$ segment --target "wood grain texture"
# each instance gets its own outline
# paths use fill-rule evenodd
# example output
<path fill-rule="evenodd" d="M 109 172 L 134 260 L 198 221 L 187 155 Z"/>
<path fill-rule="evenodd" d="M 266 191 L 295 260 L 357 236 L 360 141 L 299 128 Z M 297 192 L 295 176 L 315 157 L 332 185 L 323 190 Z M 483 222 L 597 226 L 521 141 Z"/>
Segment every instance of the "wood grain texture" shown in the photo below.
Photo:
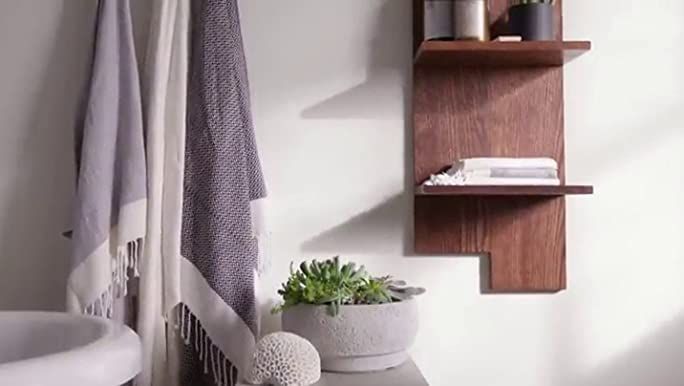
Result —
<path fill-rule="evenodd" d="M 488 186 L 484 185 L 478 186 L 425 186 L 421 185 L 416 187 L 415 195 L 432 196 L 554 196 L 577 195 L 593 194 L 593 187 L 585 185 L 540 186 L 516 186 L 512 185 L 502 186 L 497 185 L 493 186 Z"/>
<path fill-rule="evenodd" d="M 560 178 L 564 184 L 563 67 L 504 67 L 432 66 L 417 64 L 414 68 L 414 184 L 419 185 L 433 173 L 461 158 L 476 157 L 552 157 L 558 161 Z M 490 256 L 489 286 L 493 292 L 555 292 L 565 288 L 565 198 L 556 194 L 536 194 L 528 195 L 505 194 L 449 195 L 416 195 L 415 200 L 415 249 L 417 253 L 434 254 L 485 254 Z M 505 20 L 508 0 L 490 0 L 490 7 L 493 24 Z M 560 14 L 561 4 L 557 4 L 557 39 L 562 40 L 562 19 Z"/>
<path fill-rule="evenodd" d="M 566 288 L 565 268 L 565 197 L 531 197 L 527 196 L 507 197 L 434 197 L 416 196 L 415 201 L 415 252 L 426 254 L 469 254 L 486 255 L 490 258 L 489 289 L 494 292 L 556 292 Z"/>
<path fill-rule="evenodd" d="M 509 69 L 456 67 L 452 68 L 416 66 L 414 70 L 414 168 L 416 185 L 420 184 L 433 173 L 461 158 L 478 157 L 552 157 L 559 162 L 561 182 L 565 180 L 562 166 L 564 161 L 562 68 L 521 68 Z"/>
<path fill-rule="evenodd" d="M 568 41 L 522 42 L 485 42 L 463 41 L 426 41 L 419 46 L 415 57 L 415 64 L 424 65 L 496 67 L 549 66 L 560 66 L 591 50 L 591 43 L 587 41 Z"/>

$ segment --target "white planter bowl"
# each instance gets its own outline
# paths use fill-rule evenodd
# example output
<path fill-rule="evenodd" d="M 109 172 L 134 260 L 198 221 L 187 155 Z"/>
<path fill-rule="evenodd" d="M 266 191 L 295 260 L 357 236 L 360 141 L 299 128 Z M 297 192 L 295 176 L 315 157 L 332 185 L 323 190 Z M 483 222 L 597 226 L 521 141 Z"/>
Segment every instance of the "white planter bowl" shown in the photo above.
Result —
<path fill-rule="evenodd" d="M 321 370 L 339 372 L 365 372 L 383 370 L 400 365 L 408 359 L 407 349 L 413 344 L 418 330 L 418 313 L 416 301 L 413 299 L 405 301 L 378 305 L 350 305 L 341 307 L 339 315 L 333 317 L 329 315 L 325 306 L 299 305 L 283 311 L 282 320 L 283 330 L 302 336 L 311 342 L 321 355 Z"/>

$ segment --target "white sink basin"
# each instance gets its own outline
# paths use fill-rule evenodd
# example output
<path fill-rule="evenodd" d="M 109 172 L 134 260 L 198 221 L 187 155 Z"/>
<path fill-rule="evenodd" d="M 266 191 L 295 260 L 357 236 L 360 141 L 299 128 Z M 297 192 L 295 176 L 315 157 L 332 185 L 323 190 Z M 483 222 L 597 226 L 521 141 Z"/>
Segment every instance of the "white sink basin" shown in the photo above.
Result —
<path fill-rule="evenodd" d="M 126 326 L 106 319 L 59 313 L 35 312 L 0 312 L 0 385 L 15 386 L 117 386 L 127 382 L 141 371 L 141 348 L 138 336 Z"/>

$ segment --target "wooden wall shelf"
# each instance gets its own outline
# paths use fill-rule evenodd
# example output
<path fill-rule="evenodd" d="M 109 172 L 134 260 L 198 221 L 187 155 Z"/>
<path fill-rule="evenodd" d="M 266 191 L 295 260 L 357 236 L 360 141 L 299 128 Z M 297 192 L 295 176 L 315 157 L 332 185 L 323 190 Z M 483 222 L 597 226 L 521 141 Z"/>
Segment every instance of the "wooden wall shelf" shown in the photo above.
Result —
<path fill-rule="evenodd" d="M 415 56 L 415 64 L 420 65 L 472 66 L 487 67 L 536 66 L 560 66 L 591 50 L 591 42 L 585 41 L 498 42 L 450 41 L 426 41 L 421 43 Z"/>
<path fill-rule="evenodd" d="M 554 196 L 577 195 L 586 195 L 593 194 L 593 187 L 584 185 L 543 186 L 425 186 L 421 185 L 416 187 L 415 195 L 424 196 Z"/>
<path fill-rule="evenodd" d="M 414 0 L 414 82 L 413 86 L 414 206 L 415 252 L 419 254 L 475 254 L 489 256 L 489 263 L 486 293 L 529 292 L 552 293 L 566 289 L 566 268 L 565 195 L 592 194 L 592 186 L 565 185 L 564 158 L 565 153 L 564 132 L 563 64 L 590 50 L 592 43 L 585 41 L 564 41 L 562 33 L 562 0 L 557 0 L 555 6 L 556 34 L 554 42 L 442 42 L 424 41 L 423 30 L 424 0 Z M 460 159 L 483 156 L 500 157 L 553 157 L 558 163 L 561 186 L 489 186 L 423 187 L 419 186 L 432 174 Z M 503 32 L 498 28 L 505 23 L 510 0 L 488 0 L 493 36 Z"/>

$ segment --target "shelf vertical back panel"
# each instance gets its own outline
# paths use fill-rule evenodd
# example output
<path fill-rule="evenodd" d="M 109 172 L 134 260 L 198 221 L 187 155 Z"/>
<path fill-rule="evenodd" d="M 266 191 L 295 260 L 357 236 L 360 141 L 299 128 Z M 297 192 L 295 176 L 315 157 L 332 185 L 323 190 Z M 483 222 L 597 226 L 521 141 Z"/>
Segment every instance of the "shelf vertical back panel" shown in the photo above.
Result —
<path fill-rule="evenodd" d="M 559 162 L 561 179 L 564 183 L 563 67 L 488 68 L 425 66 L 416 65 L 414 69 L 414 175 L 416 184 L 420 184 L 432 174 L 461 158 L 490 156 L 499 157 L 553 157 Z M 446 254 L 483 253 L 491 257 L 489 283 L 492 291 L 510 292 L 533 291 L 558 291 L 565 288 L 565 202 L 563 197 L 520 197 L 516 198 L 486 197 L 415 197 L 415 249 L 417 253 Z M 508 0 L 491 0 L 492 23 L 500 23 L 507 7 Z M 562 39 L 561 4 L 557 2 L 558 39 Z"/>

